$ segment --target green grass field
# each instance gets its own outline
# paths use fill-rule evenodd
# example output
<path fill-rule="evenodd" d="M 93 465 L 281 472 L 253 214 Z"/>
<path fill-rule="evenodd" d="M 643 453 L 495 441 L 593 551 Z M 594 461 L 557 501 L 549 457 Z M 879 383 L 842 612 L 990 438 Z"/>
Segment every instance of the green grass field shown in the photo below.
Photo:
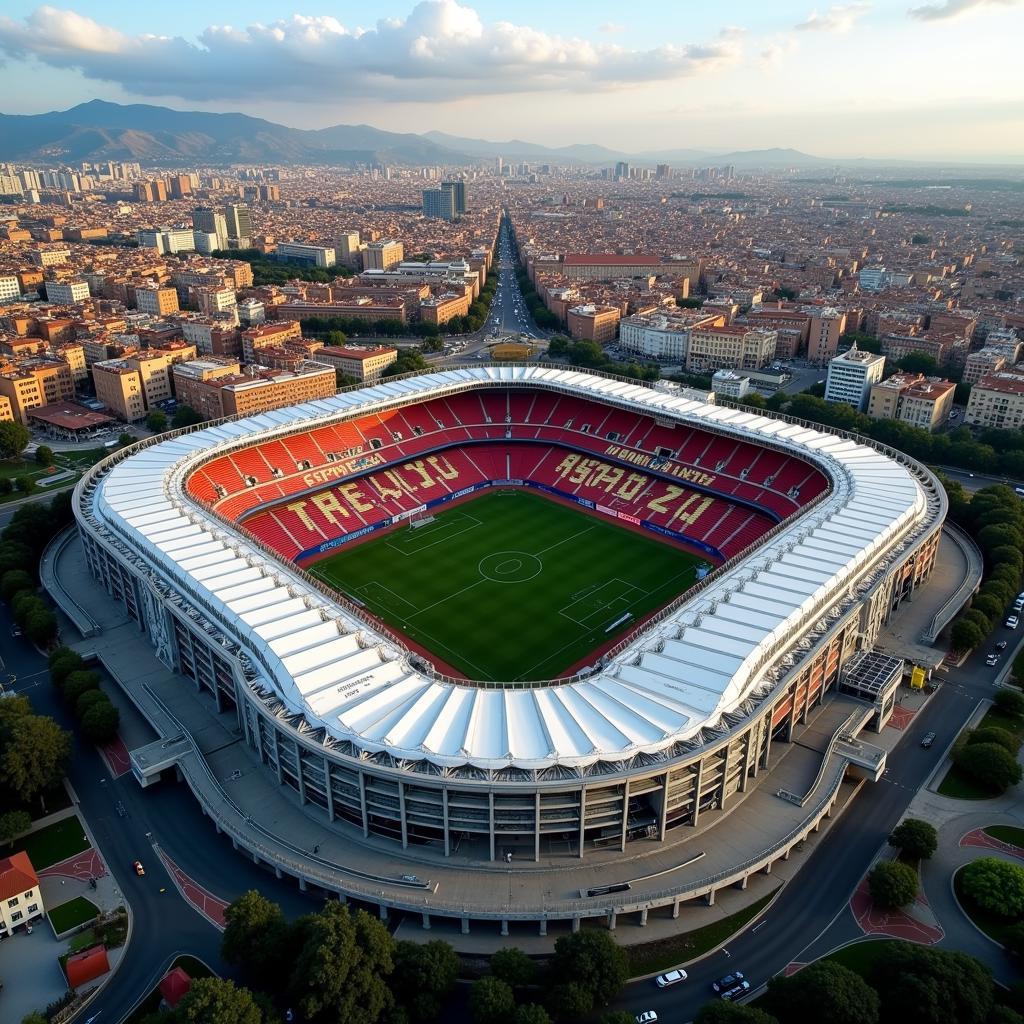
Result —
<path fill-rule="evenodd" d="M 343 594 L 357 599 L 384 622 L 469 677 L 485 680 L 540 680 L 557 676 L 601 645 L 628 631 L 643 617 L 693 585 L 700 557 L 531 493 L 512 491 L 490 494 L 441 513 L 417 529 L 406 527 L 318 562 L 309 571 Z"/>

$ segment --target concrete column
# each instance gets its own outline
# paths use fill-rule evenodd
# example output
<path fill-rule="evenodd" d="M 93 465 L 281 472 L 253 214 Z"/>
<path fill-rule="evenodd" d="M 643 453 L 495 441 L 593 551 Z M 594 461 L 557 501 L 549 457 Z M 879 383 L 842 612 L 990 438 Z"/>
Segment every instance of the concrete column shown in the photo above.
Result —
<path fill-rule="evenodd" d="M 260 864 L 260 858 L 256 852 L 252 852 L 252 857 L 253 861 L 256 865 Z"/>
<path fill-rule="evenodd" d="M 816 833 L 820 832 L 821 825 L 821 821 L 820 819 L 814 824 L 813 831 Z"/>
<path fill-rule="evenodd" d="M 722 766 L 721 780 L 718 789 L 718 801 L 719 809 L 724 809 L 726 797 L 726 788 L 730 766 L 731 754 L 731 742 L 727 742 L 725 746 L 721 758 Z"/>
<path fill-rule="evenodd" d="M 711 889 L 706 896 L 706 903 L 709 907 L 715 905 L 715 896 L 716 894 L 714 889 Z"/>
<path fill-rule="evenodd" d="M 614 931 L 617 926 L 617 911 L 613 911 L 610 912 L 608 919 L 608 927 L 609 931 Z"/>
<path fill-rule="evenodd" d="M 585 836 L 586 794 L 587 792 L 585 787 L 581 787 L 579 813 L 580 816 L 579 825 L 578 857 L 582 859 L 584 850 Z"/>
<path fill-rule="evenodd" d="M 659 841 L 664 842 L 666 837 L 667 825 L 669 782 L 670 772 L 666 771 L 662 781 L 662 794 L 659 825 Z"/>
<path fill-rule="evenodd" d="M 772 870 L 772 863 L 770 862 L 764 867 L 764 875 L 770 875 Z"/>
<path fill-rule="evenodd" d="M 461 934 L 465 935 L 470 933 L 470 923 L 468 917 L 463 917 L 460 922 L 461 928 Z"/>
<path fill-rule="evenodd" d="M 238 844 L 237 840 L 233 837 L 232 836 L 231 841 L 231 842 L 233 850 L 237 851 L 238 849 Z"/>
<path fill-rule="evenodd" d="M 368 817 L 365 778 L 364 774 L 361 770 L 358 777 L 359 779 L 359 792 L 363 834 L 364 838 L 369 837 Z"/>
<path fill-rule="evenodd" d="M 539 789 L 535 794 L 535 862 L 539 862 L 540 858 L 541 824 L 541 798 Z"/>
<path fill-rule="evenodd" d="M 694 767 L 695 776 L 694 779 L 693 806 L 691 822 L 691 826 L 696 826 L 700 812 L 701 780 L 703 772 L 703 758 L 699 758 Z"/>
<path fill-rule="evenodd" d="M 444 836 L 444 853 L 445 857 L 449 857 L 451 852 L 451 847 L 449 829 L 449 813 L 448 790 L 446 786 L 442 791 L 443 826 Z"/>
<path fill-rule="evenodd" d="M 790 860 L 791 848 L 787 848 L 784 853 L 782 858 L 784 862 Z"/>
<path fill-rule="evenodd" d="M 678 919 L 680 910 L 680 905 L 681 901 L 679 897 L 676 897 L 673 902 L 672 911 L 672 919 Z"/>
<path fill-rule="evenodd" d="M 509 933 L 509 925 L 507 919 L 502 919 L 501 922 L 500 935 L 503 937 L 508 937 Z"/>
<path fill-rule="evenodd" d="M 494 794 L 492 790 L 488 795 L 489 827 L 490 853 L 490 861 L 496 860 L 495 837 L 495 823 L 494 800 Z"/>
<path fill-rule="evenodd" d="M 644 908 L 641 912 L 640 921 L 640 926 L 644 928 L 647 924 L 648 918 L 648 908 Z"/>
<path fill-rule="evenodd" d="M 423 911 L 422 916 L 422 926 L 424 930 L 430 930 L 431 926 L 429 913 Z"/>
<path fill-rule="evenodd" d="M 282 877 L 282 872 L 279 867 L 275 865 L 274 870 L 275 876 L 279 881 Z"/>
<path fill-rule="evenodd" d="M 222 834 L 222 830 L 218 823 L 214 822 L 215 826 L 215 831 L 217 835 L 218 835 Z"/>
<path fill-rule="evenodd" d="M 324 755 L 323 762 L 323 769 L 324 773 L 326 794 L 328 815 L 331 822 L 335 821 L 334 800 L 332 790 L 332 786 L 330 766 L 328 759 Z"/>
<path fill-rule="evenodd" d="M 308 886 L 307 881 L 302 877 L 298 877 L 298 884 L 301 892 L 305 892 L 308 890 Z"/>
<path fill-rule="evenodd" d="M 738 884 L 738 888 L 742 891 L 745 891 L 748 887 L 749 876 L 745 874 Z"/>
<path fill-rule="evenodd" d="M 754 751 L 756 747 L 756 738 L 759 733 L 759 725 L 756 723 L 747 730 L 745 737 L 739 786 L 739 792 L 746 792 L 752 767 L 752 760 L 756 762 Z"/>
<path fill-rule="evenodd" d="M 402 842 L 403 849 L 408 848 L 408 833 L 406 807 L 405 801 L 404 784 L 400 779 L 398 785 L 399 808 Z"/>
<path fill-rule="evenodd" d="M 580 928 L 580 917 L 573 917 L 572 922 L 571 929 L 573 933 L 579 932 Z"/>
<path fill-rule="evenodd" d="M 346 894 L 342 892 L 337 892 L 337 899 L 340 905 L 347 905 L 348 901 L 348 898 Z"/>
<path fill-rule="evenodd" d="M 379 917 L 381 921 L 388 921 L 388 909 L 385 904 L 381 903 L 379 906 Z"/>
<path fill-rule="evenodd" d="M 539 934 L 542 938 L 547 936 L 547 922 L 546 918 L 542 918 L 539 923 Z"/>
<path fill-rule="evenodd" d="M 627 778 L 624 785 L 623 794 L 623 803 L 621 823 L 621 830 L 620 851 L 625 853 L 628 823 L 629 794 L 630 790 L 630 779 Z"/>

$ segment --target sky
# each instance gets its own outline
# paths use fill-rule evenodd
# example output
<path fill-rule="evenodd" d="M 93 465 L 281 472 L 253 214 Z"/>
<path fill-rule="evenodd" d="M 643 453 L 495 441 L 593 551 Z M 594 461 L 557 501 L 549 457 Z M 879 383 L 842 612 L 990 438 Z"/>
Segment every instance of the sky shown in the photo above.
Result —
<path fill-rule="evenodd" d="M 883 0 L 820 4 L 788 0 L 646 0 L 641 4 L 595 0 L 515 0 L 377 0 L 373 4 L 308 0 L 147 4 L 86 0 L 65 8 L 5 0 L 0 17 L 0 111 L 31 114 L 69 107 L 92 98 L 215 111 L 240 111 L 301 128 L 363 123 L 394 131 L 439 131 L 494 140 L 517 138 L 548 144 L 597 143 L 629 152 L 687 149 L 719 151 L 789 146 L 828 158 L 885 158 L 969 162 L 1024 163 L 1024 77 L 1019 50 L 1024 34 L 1024 0 Z"/>

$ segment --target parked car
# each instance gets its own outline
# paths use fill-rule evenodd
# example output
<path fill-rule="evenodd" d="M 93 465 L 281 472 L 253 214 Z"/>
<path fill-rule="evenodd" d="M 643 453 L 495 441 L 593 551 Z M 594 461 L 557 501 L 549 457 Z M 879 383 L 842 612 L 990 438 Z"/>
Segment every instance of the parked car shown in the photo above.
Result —
<path fill-rule="evenodd" d="M 751 987 L 749 981 L 744 980 L 732 988 L 721 993 L 720 995 L 722 999 L 730 1001 L 737 999 L 748 991 Z"/>
<path fill-rule="evenodd" d="M 654 1010 L 648 1010 L 642 1012 L 635 1017 L 636 1024 L 657 1024 L 658 1016 Z"/>
<path fill-rule="evenodd" d="M 145 870 L 140 860 L 133 861 L 133 868 L 137 876 L 145 876 Z"/>
<path fill-rule="evenodd" d="M 744 974 L 738 970 L 723 977 L 712 983 L 712 989 L 717 993 L 726 991 L 734 987 L 740 982 L 744 980 Z"/>
<path fill-rule="evenodd" d="M 1013 629 L 1015 630 L 1018 626 L 1019 622 L 1019 619 L 1017 615 L 1011 615 L 1006 619 L 1005 624 L 1006 628 Z"/>
<path fill-rule="evenodd" d="M 927 732 L 922 738 L 920 746 L 925 749 L 930 749 L 934 742 L 936 735 L 934 732 Z"/>
<path fill-rule="evenodd" d="M 1000 658 L 998 654 L 994 653 L 990 653 L 986 658 L 986 665 L 990 667 L 995 666 L 999 662 Z"/>
<path fill-rule="evenodd" d="M 661 975 L 656 978 L 656 983 L 659 988 L 666 988 L 686 980 L 688 976 L 685 970 L 681 969 L 674 969 Z"/>
<path fill-rule="evenodd" d="M 1005 650 L 1007 646 L 1007 641 L 999 641 L 995 646 L 996 650 L 1001 652 Z"/>

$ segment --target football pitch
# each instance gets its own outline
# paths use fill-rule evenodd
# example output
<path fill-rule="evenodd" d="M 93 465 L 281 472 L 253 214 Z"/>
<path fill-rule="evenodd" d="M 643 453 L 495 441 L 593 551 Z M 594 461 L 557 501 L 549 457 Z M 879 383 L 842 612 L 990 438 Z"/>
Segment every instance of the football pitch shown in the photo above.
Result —
<path fill-rule="evenodd" d="M 493 492 L 440 513 L 416 529 L 406 526 L 317 562 L 309 571 L 345 596 L 354 597 L 386 624 L 469 677 L 488 681 L 539 680 L 556 677 L 600 646 L 617 638 L 694 583 L 701 557 L 523 490 Z"/>

